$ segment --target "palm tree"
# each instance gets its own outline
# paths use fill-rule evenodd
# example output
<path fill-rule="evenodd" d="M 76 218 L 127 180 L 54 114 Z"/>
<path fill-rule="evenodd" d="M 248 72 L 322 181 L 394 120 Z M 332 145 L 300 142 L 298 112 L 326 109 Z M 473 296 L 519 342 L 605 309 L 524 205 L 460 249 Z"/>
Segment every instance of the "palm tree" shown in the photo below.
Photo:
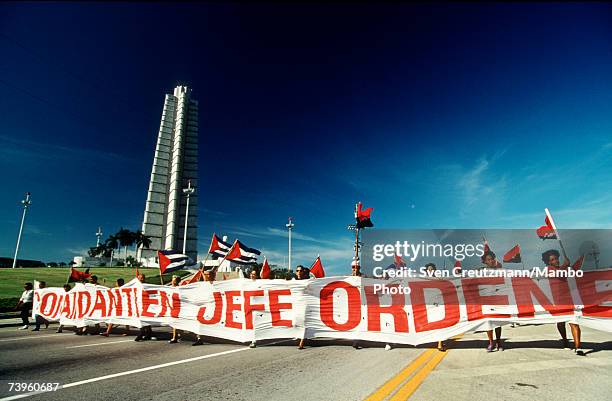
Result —
<path fill-rule="evenodd" d="M 110 235 L 106 240 L 104 244 L 105 248 L 105 251 L 103 255 L 105 257 L 111 257 L 111 256 L 116 248 L 117 250 L 119 246 L 118 238 L 114 235 Z"/>
<path fill-rule="evenodd" d="M 127 249 L 128 247 L 133 245 L 136 239 L 135 237 L 135 233 L 127 229 L 122 228 L 115 234 L 117 239 L 119 242 L 120 246 L 124 247 L 125 253 L 125 258 L 127 261 Z"/>
<path fill-rule="evenodd" d="M 150 245 L 151 245 L 152 241 L 149 236 L 145 235 L 141 230 L 137 230 L 134 234 L 135 234 L 135 240 L 136 248 L 140 248 L 141 247 L 145 249 L 149 249 Z"/>

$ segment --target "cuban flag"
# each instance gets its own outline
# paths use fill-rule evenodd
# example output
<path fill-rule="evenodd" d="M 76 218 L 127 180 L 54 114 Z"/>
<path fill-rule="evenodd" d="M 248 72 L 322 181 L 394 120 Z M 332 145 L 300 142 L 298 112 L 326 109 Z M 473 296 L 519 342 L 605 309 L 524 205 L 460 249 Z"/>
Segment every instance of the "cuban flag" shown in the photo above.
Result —
<path fill-rule="evenodd" d="M 247 247 L 236 239 L 231 248 L 227 253 L 225 257 L 226 259 L 238 264 L 250 264 L 255 263 L 257 258 L 261 253 L 259 250 L 252 248 Z"/>
<path fill-rule="evenodd" d="M 171 272 L 182 269 L 188 266 L 194 265 L 193 261 L 186 255 L 173 250 L 158 250 L 159 265 L 160 273 L 163 274 Z"/>
<path fill-rule="evenodd" d="M 214 233 L 210 245 L 208 252 L 209 254 L 213 255 L 213 259 L 221 257 L 221 258 L 226 256 L 232 246 L 231 244 L 225 242 L 221 239 Z"/>

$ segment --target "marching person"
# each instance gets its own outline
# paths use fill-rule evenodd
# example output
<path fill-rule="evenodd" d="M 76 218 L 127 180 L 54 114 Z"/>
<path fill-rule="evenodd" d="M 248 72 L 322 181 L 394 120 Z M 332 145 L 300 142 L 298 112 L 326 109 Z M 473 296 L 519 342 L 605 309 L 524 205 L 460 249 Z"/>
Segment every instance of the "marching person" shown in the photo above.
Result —
<path fill-rule="evenodd" d="M 433 263 L 432 262 L 425 264 L 426 270 L 426 275 L 433 278 L 436 277 L 437 266 Z M 437 345 L 437 349 L 441 352 L 444 352 L 445 350 L 443 341 L 438 341 Z"/>
<path fill-rule="evenodd" d="M 101 334 L 102 336 L 109 337 L 111 331 L 114 325 L 112 323 L 108 323 L 106 332 Z M 124 279 L 119 277 L 116 281 L 115 289 L 123 286 L 124 284 Z M 126 332 L 121 335 L 126 337 L 129 333 L 129 325 L 126 325 Z"/>
<path fill-rule="evenodd" d="M 26 282 L 24 285 L 24 291 L 23 291 L 20 299 L 15 307 L 15 310 L 21 310 L 20 316 L 22 320 L 23 326 L 18 329 L 20 330 L 24 330 L 28 329 L 29 325 L 29 317 L 31 309 L 32 309 L 34 292 L 32 283 Z"/>
<path fill-rule="evenodd" d="M 35 316 L 35 328 L 31 331 L 39 331 L 40 329 L 41 324 L 44 324 L 46 329 L 48 329 L 49 325 L 49 323 L 46 319 L 41 316 L 37 314 Z M 40 280 L 38 289 L 42 289 L 46 288 L 46 283 L 45 281 L 41 281 Z"/>
<path fill-rule="evenodd" d="M 305 280 L 309 278 L 309 269 L 308 269 L 301 265 L 296 266 L 295 280 Z M 300 338 L 298 344 L 298 349 L 300 350 L 304 349 L 305 338 Z"/>
<path fill-rule="evenodd" d="M 212 284 L 215 280 L 216 276 L 216 272 L 215 268 L 211 268 L 213 269 L 203 271 L 204 281 Z M 198 334 L 197 336 L 196 334 L 196 341 L 191 345 L 194 346 L 199 346 L 204 344 L 203 341 L 202 337 Z"/>
<path fill-rule="evenodd" d="M 360 268 L 360 264 L 356 263 L 351 265 L 351 276 L 356 277 L 361 277 L 362 275 Z M 359 340 L 354 340 L 352 343 L 352 347 L 356 349 L 361 349 L 362 347 L 360 344 Z M 391 345 L 387 343 L 385 346 L 385 350 L 389 350 L 391 349 Z"/>
<path fill-rule="evenodd" d="M 542 261 L 546 264 L 548 271 L 565 270 L 570 266 L 570 262 L 566 257 L 562 265 L 560 262 L 560 253 L 554 249 L 550 249 L 543 253 L 542 254 Z M 581 330 L 579 325 L 574 323 L 569 323 L 569 324 L 574 342 L 574 351 L 577 355 L 584 356 L 584 352 L 581 348 Z M 562 338 L 561 340 L 564 348 L 569 349 L 569 343 L 567 339 L 566 327 L 564 322 L 557 323 L 557 328 Z"/>
<path fill-rule="evenodd" d="M 172 330 L 172 338 L 167 342 L 170 344 L 174 344 L 179 342 L 180 332 L 180 331 L 173 327 Z M 170 284 L 171 287 L 178 287 L 180 283 L 180 277 L 177 275 L 172 275 L 172 280 Z"/>
<path fill-rule="evenodd" d="M 481 260 L 487 269 L 498 269 L 502 268 L 502 264 L 496 259 L 496 255 L 493 251 L 489 250 L 482 255 Z M 497 351 L 503 351 L 504 349 L 502 345 L 501 335 L 503 327 L 499 326 L 495 328 L 495 335 L 496 341 Z M 489 342 L 487 348 L 486 347 L 487 352 L 493 352 L 494 347 L 493 336 L 493 330 L 487 330 L 487 336 Z"/>
<path fill-rule="evenodd" d="M 147 341 L 152 339 L 152 330 L 151 325 L 141 326 L 139 335 L 134 340 L 138 342 L 143 341 Z M 140 273 L 137 278 L 141 283 L 145 283 L 146 278 L 144 274 Z"/>
<path fill-rule="evenodd" d="M 71 290 L 71 286 L 69 284 L 65 284 L 63 287 L 63 288 L 65 292 L 69 292 Z M 64 326 L 60 323 L 60 324 L 56 332 L 57 333 L 62 333 L 63 329 Z"/>
<path fill-rule="evenodd" d="M 258 278 L 258 273 L 256 269 L 254 268 L 253 268 L 250 273 L 250 278 L 252 281 L 256 281 L 259 277 Z M 252 340 L 252 341 L 249 346 L 251 348 L 256 348 L 256 340 Z"/>

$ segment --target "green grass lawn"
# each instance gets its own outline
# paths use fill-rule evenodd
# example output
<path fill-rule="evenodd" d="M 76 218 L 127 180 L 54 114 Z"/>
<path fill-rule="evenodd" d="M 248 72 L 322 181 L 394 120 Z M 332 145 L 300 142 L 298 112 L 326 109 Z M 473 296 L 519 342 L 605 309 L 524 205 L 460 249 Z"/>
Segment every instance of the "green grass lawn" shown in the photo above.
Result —
<path fill-rule="evenodd" d="M 23 286 L 25 282 L 46 281 L 48 287 L 62 287 L 66 282 L 71 268 L 50 268 L 4 268 L 0 269 L 0 299 L 5 298 L 19 298 L 23 290 Z M 90 273 L 98 276 L 98 283 L 110 287 L 114 287 L 116 279 L 122 278 L 127 282 L 131 280 L 135 277 L 135 269 L 128 267 L 115 267 L 111 268 L 103 267 L 92 267 Z M 139 268 L 140 272 L 146 275 L 146 283 L 160 284 L 159 270 L 155 268 Z M 164 274 L 163 278 L 166 285 L 170 282 L 172 274 L 176 274 L 180 276 L 184 276 L 190 273 L 186 271 L 177 271 L 179 272 L 168 274 Z M 78 270 L 84 271 L 86 269 L 80 268 Z"/>

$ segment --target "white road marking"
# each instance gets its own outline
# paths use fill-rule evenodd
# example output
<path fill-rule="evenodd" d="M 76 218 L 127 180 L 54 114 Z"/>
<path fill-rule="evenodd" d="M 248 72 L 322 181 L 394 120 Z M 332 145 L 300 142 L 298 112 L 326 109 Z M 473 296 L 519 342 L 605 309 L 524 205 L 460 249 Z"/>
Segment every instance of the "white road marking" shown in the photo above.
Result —
<path fill-rule="evenodd" d="M 126 371 L 108 375 L 93 378 L 66 384 L 61 387 L 63 389 L 100 381 L 114 378 L 153 370 L 186 363 L 202 360 L 218 356 L 226 355 L 251 349 L 248 347 L 231 350 L 186 359 L 160 364 L 138 369 Z M 8 397 L 1 398 L 0 401 L 4 401 L 15 400 L 29 397 L 35 395 L 45 393 L 43 392 L 31 392 Z"/>
<path fill-rule="evenodd" d="M 62 338 L 56 334 L 51 334 L 53 335 L 40 335 L 42 336 L 37 335 L 25 336 L 16 338 L 4 339 L 0 339 L 0 342 L 4 342 L 15 341 L 31 339 L 36 339 L 49 337 L 53 337 Z"/>
<path fill-rule="evenodd" d="M 90 344 L 81 345 L 66 347 L 66 349 L 80 348 L 84 347 L 88 347 L 102 345 L 106 345 L 118 343 L 133 342 L 135 341 L 133 340 L 129 339 L 131 340 L 122 340 L 118 341 L 106 342 Z"/>

